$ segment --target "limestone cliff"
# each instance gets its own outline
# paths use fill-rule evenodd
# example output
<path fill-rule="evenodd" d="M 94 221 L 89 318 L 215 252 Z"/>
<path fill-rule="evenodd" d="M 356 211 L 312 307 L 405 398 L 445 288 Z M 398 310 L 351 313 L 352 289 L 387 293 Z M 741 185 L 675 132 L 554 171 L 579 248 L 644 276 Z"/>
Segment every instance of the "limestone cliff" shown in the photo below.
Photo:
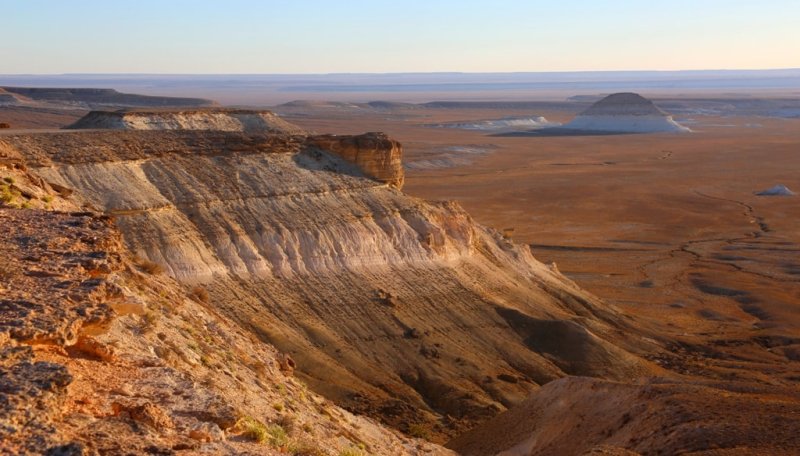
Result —
<path fill-rule="evenodd" d="M 381 133 L 368 133 L 363 135 L 352 136 L 322 135 L 309 138 L 309 143 L 321 149 L 335 153 L 347 161 L 356 165 L 367 174 L 381 181 L 385 182 L 398 188 L 402 187 L 404 176 L 402 161 L 402 149 L 400 143 Z"/>
<path fill-rule="evenodd" d="M 141 258 L 158 265 L 187 286 L 203 286 L 215 311 L 238 323 L 242 329 L 292 355 L 300 375 L 315 390 L 352 410 L 374 415 L 404 431 L 439 439 L 459 432 L 525 398 L 541 384 L 568 374 L 628 379 L 657 369 L 628 351 L 625 321 L 616 311 L 580 289 L 554 269 L 537 262 L 526 247 L 515 245 L 493 230 L 476 224 L 455 202 L 425 202 L 399 192 L 399 144 L 383 136 L 311 138 L 262 132 L 178 131 L 92 132 L 5 136 L 6 145 L 24 157 L 29 167 L 49 182 L 75 190 L 74 201 L 113 215 L 127 246 Z"/>

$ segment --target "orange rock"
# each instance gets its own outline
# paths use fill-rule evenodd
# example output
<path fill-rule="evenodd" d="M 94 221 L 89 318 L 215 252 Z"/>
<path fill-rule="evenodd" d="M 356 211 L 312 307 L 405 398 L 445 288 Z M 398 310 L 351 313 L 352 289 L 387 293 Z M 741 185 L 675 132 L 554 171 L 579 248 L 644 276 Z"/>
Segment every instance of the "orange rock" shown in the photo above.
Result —
<path fill-rule="evenodd" d="M 296 367 L 295 361 L 287 354 L 281 354 L 278 359 L 279 365 L 281 371 L 288 375 L 292 375 Z"/>
<path fill-rule="evenodd" d="M 373 132 L 360 135 L 321 135 L 308 138 L 308 145 L 336 154 L 347 161 L 354 164 L 368 176 L 398 188 L 402 187 L 404 180 L 404 171 L 402 165 L 402 147 L 400 143 L 390 138 L 386 134 L 378 132 Z"/>

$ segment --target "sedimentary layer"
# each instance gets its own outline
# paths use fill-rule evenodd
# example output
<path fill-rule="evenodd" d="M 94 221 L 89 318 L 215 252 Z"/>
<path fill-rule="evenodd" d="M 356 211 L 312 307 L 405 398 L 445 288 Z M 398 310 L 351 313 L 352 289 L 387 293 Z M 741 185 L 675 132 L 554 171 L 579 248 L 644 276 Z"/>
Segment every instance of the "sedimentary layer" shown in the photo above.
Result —
<path fill-rule="evenodd" d="M 571 121 L 563 126 L 564 129 L 574 130 L 631 133 L 672 132 L 687 132 L 691 130 L 674 121 L 671 116 L 659 108 L 651 101 L 635 93 L 617 93 L 605 97 L 577 116 Z"/>
<path fill-rule="evenodd" d="M 159 131 L 122 132 L 76 132 L 4 137 L 5 147 L 17 151 L 34 171 L 55 185 L 75 189 L 74 201 L 114 216 L 128 248 L 145 261 L 160 265 L 167 273 L 188 286 L 199 286 L 208 291 L 212 307 L 247 331 L 289 353 L 297 363 L 298 373 L 317 391 L 352 410 L 374 415 L 405 431 L 443 438 L 497 414 L 549 381 L 570 374 L 625 380 L 657 370 L 628 350 L 648 345 L 625 334 L 625 318 L 531 255 L 527 247 L 515 245 L 494 230 L 476 224 L 455 202 L 428 202 L 405 195 L 397 188 L 402 181 L 399 144 L 377 134 L 363 137 L 310 137 L 271 133 Z"/>

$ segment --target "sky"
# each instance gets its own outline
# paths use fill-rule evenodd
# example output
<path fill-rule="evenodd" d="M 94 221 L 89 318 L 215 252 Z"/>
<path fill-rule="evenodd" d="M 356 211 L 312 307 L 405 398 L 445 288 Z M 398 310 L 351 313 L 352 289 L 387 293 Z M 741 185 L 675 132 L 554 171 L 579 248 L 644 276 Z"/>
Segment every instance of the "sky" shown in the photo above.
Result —
<path fill-rule="evenodd" d="M 800 0 L 549 0 L 501 0 L 487 1 L 457 0 L 227 0 L 223 1 L 153 0 L 116 1 L 112 0 L 0 0 L 0 74 L 122 73 L 231 74 L 282 73 L 495 72 L 614 70 L 762 69 L 800 67 Z"/>

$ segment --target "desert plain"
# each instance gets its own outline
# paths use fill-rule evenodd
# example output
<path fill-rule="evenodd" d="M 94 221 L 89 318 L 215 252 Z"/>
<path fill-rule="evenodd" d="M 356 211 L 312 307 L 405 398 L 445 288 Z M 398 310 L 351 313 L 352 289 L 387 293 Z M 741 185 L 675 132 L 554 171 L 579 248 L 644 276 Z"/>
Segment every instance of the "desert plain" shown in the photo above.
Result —
<path fill-rule="evenodd" d="M 797 367 L 783 361 L 784 354 L 797 361 L 797 333 L 800 322 L 800 198 L 789 196 L 759 196 L 755 194 L 778 184 L 800 189 L 800 120 L 758 116 L 693 115 L 682 119 L 694 132 L 686 134 L 665 133 L 573 136 L 506 137 L 489 132 L 429 126 L 510 117 L 544 117 L 550 121 L 565 123 L 584 107 L 576 103 L 532 103 L 523 109 L 486 103 L 454 103 L 448 108 L 405 107 L 371 114 L 331 115 L 332 108 L 320 108 L 300 116 L 287 109 L 283 115 L 298 125 L 320 132 L 385 131 L 404 145 L 406 170 L 405 192 L 425 199 L 458 201 L 477 221 L 507 234 L 516 242 L 528 244 L 537 260 L 555 264 L 562 273 L 609 303 L 623 309 L 655 332 L 686 342 L 685 351 L 696 345 L 726 353 L 735 359 L 708 360 L 686 369 L 710 369 L 714 363 L 734 376 L 771 375 L 778 381 L 797 381 Z"/>

